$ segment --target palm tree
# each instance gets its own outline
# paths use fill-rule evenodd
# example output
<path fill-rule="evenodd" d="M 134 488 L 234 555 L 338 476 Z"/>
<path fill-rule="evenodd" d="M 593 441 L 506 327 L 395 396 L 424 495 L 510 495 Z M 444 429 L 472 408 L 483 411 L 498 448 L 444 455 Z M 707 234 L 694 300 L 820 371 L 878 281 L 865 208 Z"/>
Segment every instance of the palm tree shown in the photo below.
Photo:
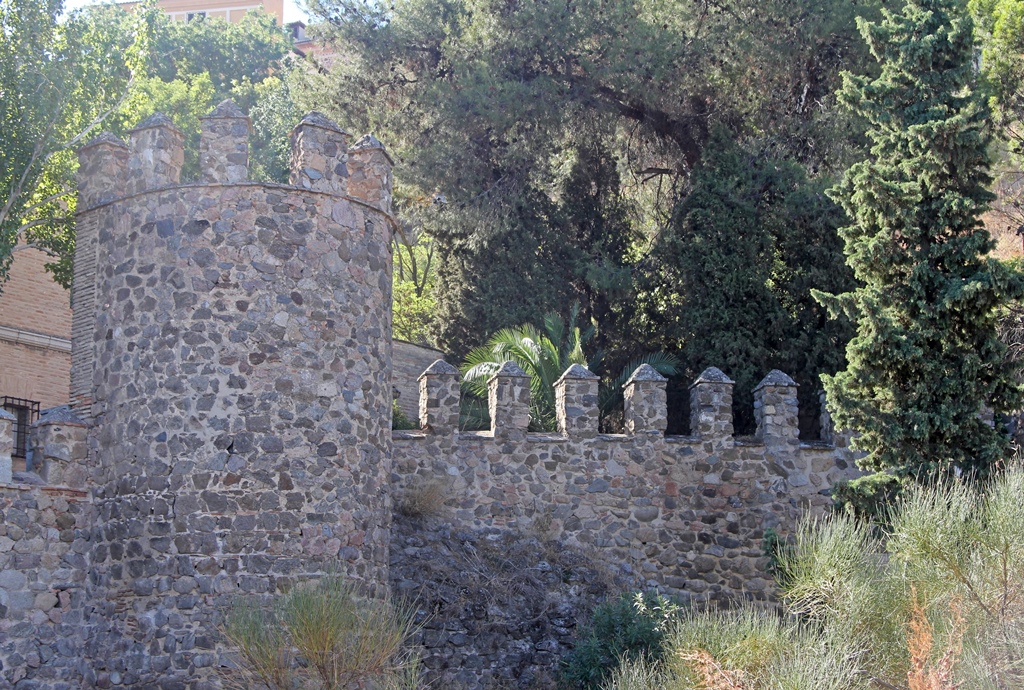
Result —
<path fill-rule="evenodd" d="M 530 324 L 499 330 L 485 344 L 471 351 L 462 366 L 464 395 L 463 427 L 481 428 L 486 422 L 487 382 L 506 361 L 513 361 L 531 377 L 531 431 L 553 431 L 556 427 L 555 398 L 554 384 L 571 365 L 579 364 L 593 371 L 599 370 L 603 357 L 602 353 L 596 351 L 588 358 L 583 348 L 594 336 L 596 331 L 592 325 L 582 329 L 578 325 L 580 306 L 572 306 L 567 324 L 557 313 L 548 313 L 543 320 L 543 331 Z M 680 361 L 668 353 L 656 353 L 632 360 L 614 380 L 602 381 L 599 406 L 603 417 L 622 399 L 622 386 L 632 372 L 643 363 L 648 363 L 665 376 L 679 372 Z"/>

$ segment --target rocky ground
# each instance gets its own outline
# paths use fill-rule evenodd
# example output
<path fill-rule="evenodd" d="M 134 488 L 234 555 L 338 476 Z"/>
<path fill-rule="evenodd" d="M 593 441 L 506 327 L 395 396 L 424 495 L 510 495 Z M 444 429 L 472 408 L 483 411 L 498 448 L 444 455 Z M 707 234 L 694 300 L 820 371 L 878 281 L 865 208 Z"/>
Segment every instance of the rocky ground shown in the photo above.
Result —
<path fill-rule="evenodd" d="M 486 688 L 547 688 L 555 686 L 561 659 L 571 648 L 596 605 L 635 586 L 629 573 L 614 571 L 582 552 L 535 534 L 519 534 L 496 530 L 472 531 L 459 530 L 440 517 L 397 515 L 392 535 L 390 566 L 393 592 L 414 606 L 422 628 L 414 642 L 422 645 L 422 661 L 429 687 L 447 690 Z"/>

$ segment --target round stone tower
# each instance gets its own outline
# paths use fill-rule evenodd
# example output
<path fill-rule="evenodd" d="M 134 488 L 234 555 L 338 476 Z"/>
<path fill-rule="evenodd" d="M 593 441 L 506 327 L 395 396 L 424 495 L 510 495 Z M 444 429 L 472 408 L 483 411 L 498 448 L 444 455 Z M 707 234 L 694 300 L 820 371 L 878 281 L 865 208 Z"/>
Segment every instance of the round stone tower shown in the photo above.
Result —
<path fill-rule="evenodd" d="M 110 620 L 92 636 L 98 676 L 154 687 L 204 687 L 222 658 L 215 625 L 236 594 L 272 594 L 338 563 L 372 592 L 386 587 L 391 511 L 389 484 L 391 450 L 391 161 L 381 146 L 349 146 L 349 135 L 318 113 L 305 117 L 292 134 L 291 185 L 247 182 L 249 119 L 227 101 L 203 119 L 199 183 L 181 184 L 183 134 L 164 116 L 154 115 L 132 130 L 128 144 L 106 133 L 82 148 L 75 278 L 72 395 L 77 412 L 92 422 L 90 441 L 100 523 L 92 535 L 90 583 L 100 620 Z M 360 179 L 359 198 L 347 195 L 352 172 Z"/>

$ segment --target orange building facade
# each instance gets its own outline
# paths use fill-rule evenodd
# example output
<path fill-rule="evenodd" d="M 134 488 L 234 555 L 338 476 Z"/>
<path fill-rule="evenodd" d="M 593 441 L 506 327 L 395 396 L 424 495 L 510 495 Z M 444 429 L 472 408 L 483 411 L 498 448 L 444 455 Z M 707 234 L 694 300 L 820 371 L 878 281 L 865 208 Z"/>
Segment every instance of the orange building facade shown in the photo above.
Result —
<path fill-rule="evenodd" d="M 266 0 L 262 2 L 252 2 L 225 0 L 159 0 L 157 4 L 163 10 L 173 19 L 180 21 L 189 21 L 202 17 L 219 18 L 234 22 L 240 21 L 247 11 L 260 9 L 276 17 L 280 26 L 284 26 L 284 0 Z M 121 3 L 122 7 L 128 8 L 133 7 L 135 2 Z"/>

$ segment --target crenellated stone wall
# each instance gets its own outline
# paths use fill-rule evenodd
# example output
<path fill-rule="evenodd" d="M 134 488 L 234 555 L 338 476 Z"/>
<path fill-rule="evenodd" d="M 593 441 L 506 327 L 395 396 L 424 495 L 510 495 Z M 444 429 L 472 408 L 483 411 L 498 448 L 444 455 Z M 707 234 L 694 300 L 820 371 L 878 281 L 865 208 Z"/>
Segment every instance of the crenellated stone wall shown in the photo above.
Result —
<path fill-rule="evenodd" d="M 356 141 L 322 114 L 308 114 L 292 131 L 291 185 L 247 182 L 249 120 L 229 101 L 202 119 L 199 183 L 180 183 L 184 137 L 168 118 L 155 114 L 130 131 L 128 143 L 105 133 L 81 148 L 73 304 L 71 406 L 51 409 L 30 430 L 34 473 L 12 473 L 10 416 L 0 411 L 0 686 L 52 690 L 118 687 L 205 690 L 215 688 L 234 659 L 218 629 L 224 611 L 238 594 L 270 596 L 339 562 L 374 595 L 388 588 L 393 496 L 444 483 L 451 519 L 477 535 L 512 527 L 588 548 L 627 580 L 701 602 L 772 598 L 760 544 L 765 529 L 791 530 L 801 515 L 824 509 L 832 482 L 855 474 L 852 454 L 821 412 L 827 443 L 800 443 L 795 383 L 782 372 L 770 372 L 755 391 L 756 436 L 733 436 L 731 379 L 717 369 L 707 369 L 691 387 L 692 437 L 667 437 L 666 380 L 648 365 L 638 368 L 624 386 L 624 435 L 598 433 L 598 377 L 574 365 L 556 382 L 557 433 L 529 433 L 530 380 L 518 365 L 506 362 L 489 382 L 490 431 L 459 433 L 459 373 L 452 365 L 437 360 L 418 377 L 421 431 L 392 433 L 391 243 L 392 159 L 371 135 Z"/>
<path fill-rule="evenodd" d="M 745 439 L 732 436 L 732 381 L 715 367 L 704 371 L 691 388 L 691 436 L 666 436 L 666 380 L 649 366 L 639 367 L 624 387 L 626 434 L 598 434 L 597 377 L 578 364 L 568 369 L 555 386 L 559 433 L 528 433 L 529 384 L 519 368 L 508 362 L 489 382 L 492 431 L 458 433 L 459 375 L 455 368 L 439 360 L 421 375 L 421 432 L 395 432 L 393 481 L 398 495 L 441 483 L 448 488 L 447 513 L 462 527 L 482 529 L 501 527 L 538 533 L 596 550 L 604 560 L 632 576 L 637 586 L 658 588 L 693 602 L 771 599 L 773 587 L 761 546 L 764 531 L 772 527 L 784 535 L 807 513 L 821 513 L 830 502 L 829 489 L 836 480 L 857 476 L 853 453 L 843 444 L 799 442 L 796 384 L 781 371 L 770 372 L 755 390 L 756 435 Z"/>

